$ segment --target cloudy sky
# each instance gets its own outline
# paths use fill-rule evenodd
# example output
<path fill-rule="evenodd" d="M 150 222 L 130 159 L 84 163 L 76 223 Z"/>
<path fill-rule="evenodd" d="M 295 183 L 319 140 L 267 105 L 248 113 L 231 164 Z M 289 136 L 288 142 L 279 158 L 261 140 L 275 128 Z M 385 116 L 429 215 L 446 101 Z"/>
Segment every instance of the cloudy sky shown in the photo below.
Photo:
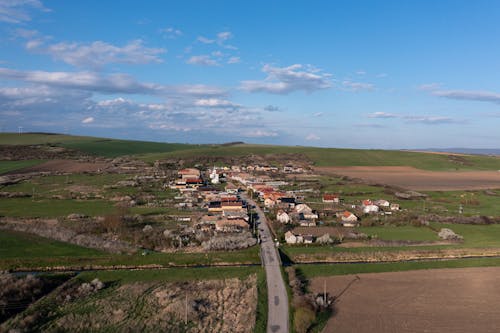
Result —
<path fill-rule="evenodd" d="M 498 148 L 500 143 L 500 4 L 492 1 L 188 1 L 92 1 L 0 0 L 0 131 L 17 131 L 21 125 L 24 131 L 41 131 L 172 142 L 215 143 L 234 141 L 294 145 L 364 148 L 408 148 L 449 147 Z"/>

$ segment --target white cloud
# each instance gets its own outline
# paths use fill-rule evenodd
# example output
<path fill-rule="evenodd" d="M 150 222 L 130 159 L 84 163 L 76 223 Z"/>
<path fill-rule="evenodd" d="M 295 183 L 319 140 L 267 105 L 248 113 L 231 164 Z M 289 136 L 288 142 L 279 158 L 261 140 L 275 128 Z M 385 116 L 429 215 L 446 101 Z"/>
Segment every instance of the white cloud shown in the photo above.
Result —
<path fill-rule="evenodd" d="M 164 38 L 173 39 L 175 39 L 183 35 L 183 33 L 181 30 L 171 27 L 166 27 L 168 28 L 160 29 L 160 32 Z"/>
<path fill-rule="evenodd" d="M 445 124 L 460 123 L 464 122 L 449 117 L 437 116 L 429 116 L 425 115 L 421 116 L 408 115 L 388 113 L 384 112 L 375 112 L 368 115 L 368 118 L 389 119 L 400 119 L 404 120 L 408 123 L 418 123 L 431 125 L 438 124 Z M 373 127 L 376 125 L 372 124 L 369 126 Z"/>
<path fill-rule="evenodd" d="M 81 123 L 86 124 L 88 124 L 94 122 L 95 118 L 94 120 L 94 117 L 88 117 L 86 118 L 81 121 Z"/>
<path fill-rule="evenodd" d="M 199 84 L 193 85 L 174 85 L 172 86 L 138 82 L 130 76 L 125 74 L 115 74 L 105 75 L 93 72 L 58 72 L 36 71 L 19 71 L 0 67 L 0 78 L 20 81 L 22 82 L 66 89 L 69 89 L 107 94 L 111 93 L 140 94 L 156 95 L 163 96 L 185 98 L 189 97 L 194 98 L 198 98 L 212 96 L 223 96 L 227 94 L 226 90 L 213 86 Z"/>
<path fill-rule="evenodd" d="M 461 90 L 452 90 L 442 89 L 442 84 L 436 83 L 432 83 L 428 84 L 424 84 L 417 87 L 421 90 L 428 91 L 431 95 L 444 98 L 458 100 L 476 101 L 483 102 L 488 102 L 498 104 L 500 104 L 500 93 L 488 91 Z"/>
<path fill-rule="evenodd" d="M 232 33 L 228 31 L 224 31 L 217 34 L 217 39 L 220 41 L 224 41 L 229 39 L 233 37 Z"/>
<path fill-rule="evenodd" d="M 372 90 L 374 89 L 374 85 L 370 83 L 355 82 L 348 80 L 346 80 L 342 82 L 343 87 L 347 88 L 348 90 L 356 92 L 363 90 Z"/>
<path fill-rule="evenodd" d="M 212 44 L 216 41 L 214 39 L 210 39 L 203 36 L 200 36 L 196 39 L 200 42 L 204 44 Z"/>
<path fill-rule="evenodd" d="M 355 72 L 357 73 L 355 74 L 360 75 L 366 75 L 366 71 L 362 70 L 359 70 Z"/>
<path fill-rule="evenodd" d="M 240 106 L 236 104 L 235 104 L 230 101 L 221 99 L 213 98 L 210 98 L 206 99 L 199 99 L 195 101 L 194 105 L 198 106 L 211 107 L 226 107 L 235 108 Z"/>
<path fill-rule="evenodd" d="M 431 94 L 435 96 L 451 99 L 476 101 L 496 103 L 496 104 L 500 103 L 500 93 L 491 92 L 487 91 L 475 91 L 453 90 L 434 90 Z"/>
<path fill-rule="evenodd" d="M 276 112 L 281 111 L 281 108 L 277 106 L 272 105 L 268 105 L 264 107 L 264 110 L 267 111 L 272 112 Z"/>
<path fill-rule="evenodd" d="M 107 64 L 116 63 L 136 64 L 159 63 L 164 62 L 159 56 L 167 51 L 162 48 L 151 48 L 145 47 L 143 41 L 139 39 L 131 41 L 123 46 L 117 46 L 101 41 L 95 41 L 91 43 L 65 42 L 47 45 L 38 39 L 36 40 L 28 41 L 27 48 L 30 50 L 51 55 L 55 59 L 79 67 L 99 68 Z"/>
<path fill-rule="evenodd" d="M 0 22 L 12 23 L 14 24 L 26 22 L 31 20 L 30 12 L 33 10 L 44 11 L 51 11 L 44 6 L 41 1 L 37 0 L 0 0 Z"/>
<path fill-rule="evenodd" d="M 375 112 L 368 115 L 369 118 L 382 118 L 386 119 L 391 118 L 399 118 L 400 116 L 395 114 L 384 112 Z"/>
<path fill-rule="evenodd" d="M 317 135 L 312 133 L 308 135 L 304 138 L 308 141 L 315 141 L 320 140 L 320 137 Z"/>
<path fill-rule="evenodd" d="M 405 116 L 404 119 L 408 122 L 420 123 L 430 125 L 442 124 L 463 123 L 463 122 L 455 120 L 455 119 L 449 117 L 433 116 Z"/>
<path fill-rule="evenodd" d="M 278 135 L 278 133 L 273 131 L 258 129 L 256 129 L 256 130 L 243 133 L 243 136 L 248 137 L 254 138 L 271 137 L 277 137 Z"/>
<path fill-rule="evenodd" d="M 315 117 L 319 117 L 323 116 L 323 112 L 317 112 L 312 115 Z"/>
<path fill-rule="evenodd" d="M 229 58 L 227 62 L 229 64 L 233 64 L 240 63 L 241 59 L 240 61 L 240 57 L 234 56 L 233 56 Z"/>
<path fill-rule="evenodd" d="M 441 83 L 426 83 L 428 84 L 423 84 L 418 87 L 419 90 L 432 91 L 439 89 L 442 85 Z"/>
<path fill-rule="evenodd" d="M 249 80 L 241 82 L 241 89 L 250 92 L 264 92 L 278 94 L 287 94 L 296 91 L 300 91 L 311 92 L 322 89 L 330 88 L 331 84 L 330 79 L 331 75 L 323 72 L 311 66 L 307 66 L 299 64 L 295 64 L 290 66 L 281 68 L 277 67 L 273 67 L 269 65 L 265 65 L 261 70 L 268 75 L 264 80 Z"/>
<path fill-rule="evenodd" d="M 215 43 L 221 47 L 227 49 L 235 50 L 238 49 L 234 46 L 225 44 L 225 42 L 232 38 L 233 38 L 233 34 L 229 31 L 224 31 L 216 34 L 215 38 L 209 38 L 202 36 L 197 37 L 197 41 L 204 44 L 213 44 Z"/>
<path fill-rule="evenodd" d="M 212 59 L 209 55 L 198 55 L 196 56 L 192 56 L 185 62 L 188 64 L 196 65 L 209 66 L 218 66 L 219 64 L 216 60 Z"/>

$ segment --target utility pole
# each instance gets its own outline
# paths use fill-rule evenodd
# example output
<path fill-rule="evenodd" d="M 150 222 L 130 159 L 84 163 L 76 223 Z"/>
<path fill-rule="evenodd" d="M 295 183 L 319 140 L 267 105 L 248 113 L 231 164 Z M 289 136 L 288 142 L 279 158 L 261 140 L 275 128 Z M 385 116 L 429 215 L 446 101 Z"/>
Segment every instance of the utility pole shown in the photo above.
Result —
<path fill-rule="evenodd" d="M 324 304 L 322 305 L 326 308 L 327 303 L 325 302 L 327 302 L 326 295 L 326 278 L 324 281 L 324 289 L 323 298 Z"/>
<path fill-rule="evenodd" d="M 22 126 L 18 126 L 18 131 L 19 135 L 21 135 L 23 131 L 23 127 Z"/>
<path fill-rule="evenodd" d="M 184 322 L 187 327 L 188 315 L 188 297 L 187 292 L 186 290 L 185 301 L 185 315 Z"/>

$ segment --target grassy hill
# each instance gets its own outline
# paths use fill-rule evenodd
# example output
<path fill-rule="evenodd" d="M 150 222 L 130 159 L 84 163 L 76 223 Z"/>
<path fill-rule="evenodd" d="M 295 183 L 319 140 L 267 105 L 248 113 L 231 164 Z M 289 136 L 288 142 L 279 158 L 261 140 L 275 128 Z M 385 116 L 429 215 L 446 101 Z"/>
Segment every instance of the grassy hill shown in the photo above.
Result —
<path fill-rule="evenodd" d="M 81 136 L 76 136 L 57 134 L 29 133 L 24 133 L 20 135 L 16 133 L 0 133 L 0 145 L 34 145 L 47 144 L 54 145 L 76 150 L 95 155 L 109 157 L 114 157 L 128 155 L 154 153 L 162 153 L 198 147 L 197 145 L 151 142 L 142 141 L 122 140 Z"/>
<path fill-rule="evenodd" d="M 150 162 L 160 159 L 172 157 L 201 157 L 206 156 L 215 157 L 275 154 L 303 154 L 317 166 L 412 166 L 420 169 L 431 170 L 500 170 L 500 158 L 496 157 L 476 155 L 468 155 L 454 156 L 443 154 L 390 150 L 373 150 L 324 148 L 293 146 L 280 146 L 247 144 L 225 145 L 199 145 L 123 140 L 53 134 L 36 134 L 28 133 L 20 135 L 16 133 L 0 133 L 0 145 L 22 145 L 49 144 L 73 149 L 100 156 L 111 157 L 126 155 L 136 155 L 142 159 Z"/>

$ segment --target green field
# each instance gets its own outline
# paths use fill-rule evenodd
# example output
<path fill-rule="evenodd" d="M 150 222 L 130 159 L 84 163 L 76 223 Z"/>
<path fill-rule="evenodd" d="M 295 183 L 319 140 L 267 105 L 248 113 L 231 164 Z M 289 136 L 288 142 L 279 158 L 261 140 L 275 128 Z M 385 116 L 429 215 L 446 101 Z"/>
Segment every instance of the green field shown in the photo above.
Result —
<path fill-rule="evenodd" d="M 463 156 L 463 163 L 451 160 L 445 155 L 392 150 L 374 150 L 300 147 L 261 145 L 241 144 L 228 146 L 207 146 L 167 153 L 146 154 L 141 157 L 148 161 L 171 157 L 222 156 L 240 156 L 254 154 L 258 155 L 273 154 L 304 154 L 317 166 L 412 166 L 419 169 L 440 171 L 463 170 L 500 170 L 500 158 L 485 156 Z"/>
<path fill-rule="evenodd" d="M 86 248 L 71 244 L 52 240 L 27 233 L 0 230 L 0 269 L 37 268 L 59 266 L 67 266 L 76 269 L 80 267 L 99 266 L 132 266 L 159 265 L 163 267 L 178 266 L 189 266 L 219 264 L 260 264 L 260 259 L 258 246 L 238 251 L 195 253 L 186 253 L 182 252 L 172 253 L 152 253 L 145 256 L 140 254 L 130 255 L 115 255 L 92 249 Z"/>
<path fill-rule="evenodd" d="M 0 230 L 0 261 L 7 259 L 21 259 L 46 258 L 69 257 L 86 257 L 101 256 L 105 254 L 100 251 L 79 246 L 63 242 L 56 241 L 30 234 L 12 231 Z"/>
<path fill-rule="evenodd" d="M 116 212 L 116 207 L 110 202 L 102 200 L 87 200 L 83 201 L 71 200 L 44 199 L 20 198 L 3 198 L 0 203 L 0 216 L 19 217 L 39 217 L 43 218 L 64 217 L 73 213 L 83 214 L 89 216 L 100 216 L 110 214 Z"/>
<path fill-rule="evenodd" d="M 171 152 L 183 149 L 189 149 L 198 146 L 193 145 L 169 143 L 149 142 L 145 141 L 125 140 L 111 139 L 82 136 L 43 134 L 37 134 L 25 133 L 20 135 L 16 133 L 0 133 L 0 145 L 24 145 L 49 144 L 77 150 L 90 154 L 108 157 L 113 157 L 127 155 L 153 153 L 160 153 Z"/>
<path fill-rule="evenodd" d="M 442 228 L 448 228 L 452 230 L 456 233 L 464 237 L 464 242 L 458 246 L 462 247 L 481 248 L 495 247 L 500 247 L 500 224 L 482 225 L 453 224 L 432 223 L 431 224 L 432 227 L 439 231 Z"/>
<path fill-rule="evenodd" d="M 403 262 L 391 263 L 365 263 L 359 264 L 355 263 L 351 264 L 322 264 L 300 265 L 296 266 L 308 280 L 315 277 L 353 274 L 391 272 L 427 269 L 452 268 L 483 267 L 500 266 L 500 258 L 469 258 L 467 259 L 456 259 L 450 260 L 428 261 Z"/>
<path fill-rule="evenodd" d="M 259 273 L 263 268 L 254 265 L 253 267 L 215 267 L 193 268 L 172 268 L 149 270 L 128 270 L 106 271 L 97 271 L 83 272 L 78 275 L 78 279 L 86 281 L 92 281 L 95 277 L 105 283 L 112 282 L 126 283 L 159 281 L 164 282 L 173 282 L 184 281 L 217 279 L 238 278 L 245 278 L 249 275 Z"/>
<path fill-rule="evenodd" d="M 383 240 L 397 240 L 420 241 L 435 241 L 439 240 L 437 233 L 428 228 L 424 227 L 402 226 L 377 226 L 375 227 L 360 227 L 358 230 L 370 236 Z"/>
<path fill-rule="evenodd" d="M 0 161 L 0 175 L 3 174 L 16 170 L 17 170 L 34 166 L 40 164 L 44 162 L 44 160 L 23 160 L 19 161 Z"/>

